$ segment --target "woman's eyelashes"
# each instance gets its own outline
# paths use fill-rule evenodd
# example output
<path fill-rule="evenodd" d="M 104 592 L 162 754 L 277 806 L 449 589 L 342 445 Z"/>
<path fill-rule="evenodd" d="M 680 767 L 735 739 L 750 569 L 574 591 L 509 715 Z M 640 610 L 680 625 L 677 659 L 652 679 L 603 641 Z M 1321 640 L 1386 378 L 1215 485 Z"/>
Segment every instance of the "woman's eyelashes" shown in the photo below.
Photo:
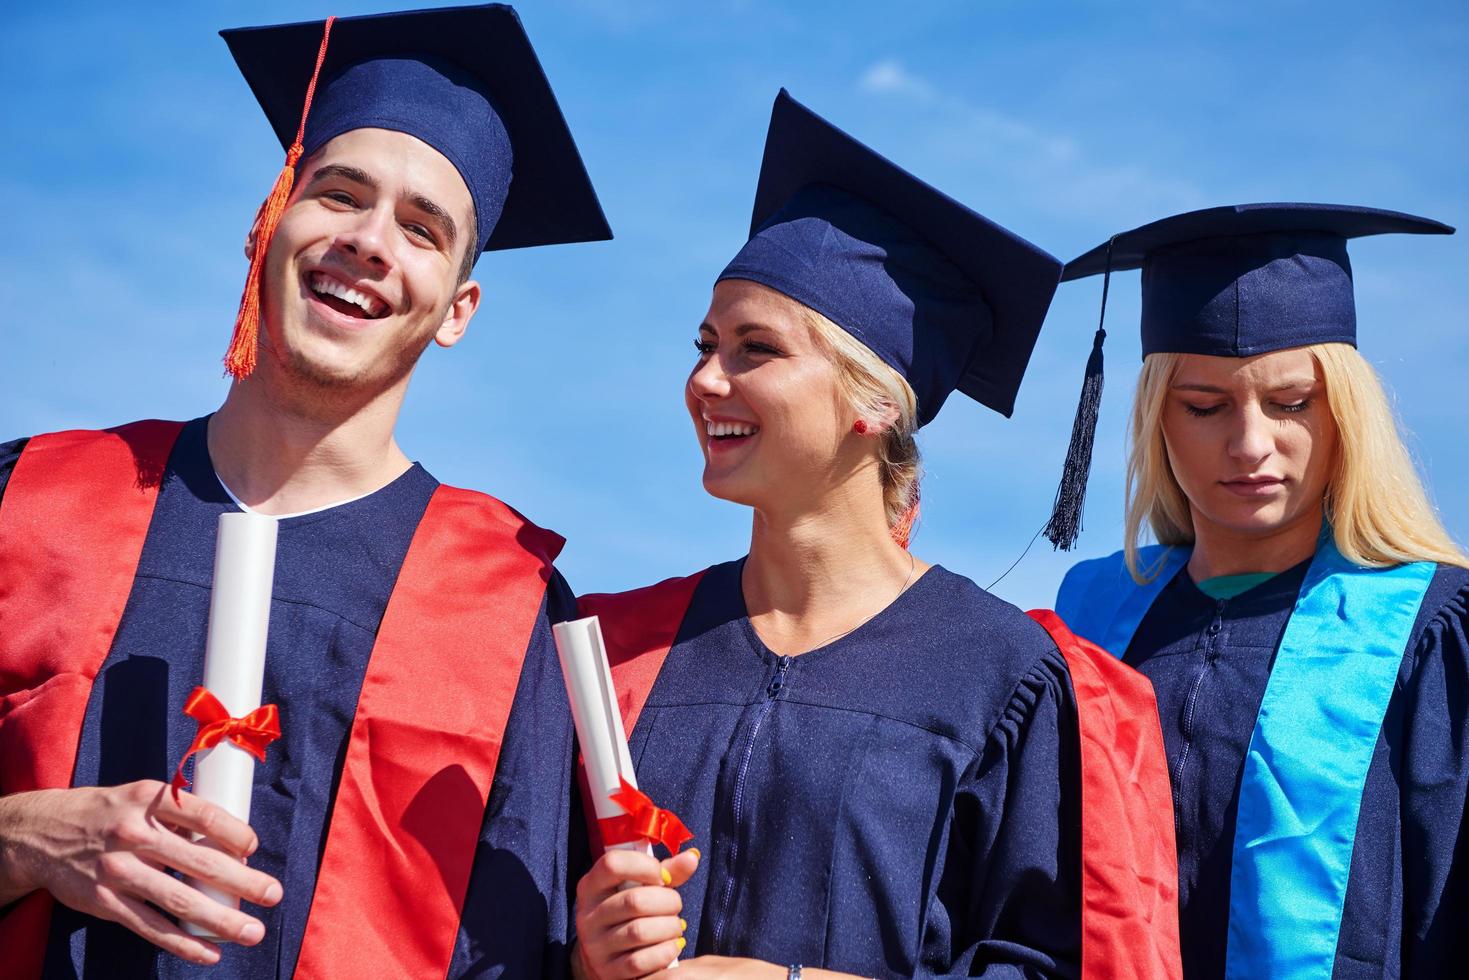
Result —
<path fill-rule="evenodd" d="M 780 356 L 782 353 L 779 349 L 768 344 L 754 341 L 746 341 L 740 345 L 740 351 L 746 354 Z M 701 357 L 710 355 L 718 349 L 718 345 L 716 341 L 701 337 L 694 339 L 693 343 L 696 351 Z"/>
<path fill-rule="evenodd" d="M 1294 402 L 1270 402 L 1270 408 L 1276 411 L 1292 414 L 1300 413 L 1306 411 L 1311 405 L 1311 398 L 1303 398 Z M 1189 415 L 1202 418 L 1215 415 L 1226 406 L 1222 403 L 1211 405 L 1201 405 L 1185 402 L 1183 406 Z"/>

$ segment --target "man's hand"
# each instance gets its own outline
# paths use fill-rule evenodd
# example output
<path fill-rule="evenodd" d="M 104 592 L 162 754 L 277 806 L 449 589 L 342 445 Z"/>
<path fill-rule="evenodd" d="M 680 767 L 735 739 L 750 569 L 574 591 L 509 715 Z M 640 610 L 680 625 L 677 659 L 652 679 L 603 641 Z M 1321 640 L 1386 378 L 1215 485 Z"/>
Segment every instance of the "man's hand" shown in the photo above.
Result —
<path fill-rule="evenodd" d="M 265 936 L 262 922 L 243 912 L 228 908 L 167 873 L 170 868 L 253 904 L 271 906 L 281 900 L 282 888 L 275 879 L 244 864 L 259 842 L 248 824 L 184 791 L 175 800 L 166 783 L 146 780 L 115 787 L 44 790 L 0 797 L 0 906 L 40 888 L 48 891 L 57 901 L 84 913 L 119 923 L 168 952 L 195 963 L 214 964 L 220 957 L 218 946 L 192 936 L 158 912 L 158 908 L 217 936 L 253 946 Z M 203 837 L 197 844 L 189 836 L 196 833 Z"/>
<path fill-rule="evenodd" d="M 687 881 L 698 866 L 699 851 L 692 848 L 663 862 L 639 851 L 607 850 L 577 885 L 577 947 L 574 959 L 574 975 L 580 980 L 626 980 L 656 972 L 675 960 L 684 946 L 681 896 L 675 889 Z M 624 883 L 632 883 L 633 887 L 623 888 Z"/>

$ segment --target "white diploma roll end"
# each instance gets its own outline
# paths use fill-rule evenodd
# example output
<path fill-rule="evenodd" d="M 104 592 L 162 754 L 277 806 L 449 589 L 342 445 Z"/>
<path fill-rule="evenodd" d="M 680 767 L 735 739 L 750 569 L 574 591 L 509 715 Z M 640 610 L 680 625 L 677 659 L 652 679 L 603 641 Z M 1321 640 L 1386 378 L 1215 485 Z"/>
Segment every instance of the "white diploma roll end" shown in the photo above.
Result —
<path fill-rule="evenodd" d="M 553 625 L 553 634 L 566 684 L 573 717 L 582 753 L 595 817 L 600 820 L 623 815 L 625 811 L 610 797 L 620 789 L 623 780 L 633 787 L 637 786 L 599 621 L 594 616 Z M 608 849 L 654 851 L 648 842 L 635 841 L 610 845 Z"/>
<path fill-rule="evenodd" d="M 637 784 L 598 617 L 593 616 L 553 625 L 553 632 L 582 754 L 595 817 L 600 820 L 624 815 L 625 810 L 610 797 L 620 790 L 622 781 L 635 788 Z M 645 840 L 608 845 L 606 849 L 639 850 L 652 857 L 653 847 Z M 679 962 L 675 959 L 669 966 L 675 969 Z M 622 888 L 636 887 L 628 881 Z"/>
<path fill-rule="evenodd" d="M 249 513 L 223 513 L 219 518 L 202 685 L 209 690 L 235 719 L 243 717 L 261 706 L 265 655 L 275 563 L 278 523 L 275 518 Z M 195 756 L 193 793 L 248 823 L 256 759 L 243 749 L 226 741 Z M 194 887 L 224 905 L 237 909 L 239 899 L 190 880 Z M 185 923 L 188 933 L 219 942 L 206 929 Z"/>

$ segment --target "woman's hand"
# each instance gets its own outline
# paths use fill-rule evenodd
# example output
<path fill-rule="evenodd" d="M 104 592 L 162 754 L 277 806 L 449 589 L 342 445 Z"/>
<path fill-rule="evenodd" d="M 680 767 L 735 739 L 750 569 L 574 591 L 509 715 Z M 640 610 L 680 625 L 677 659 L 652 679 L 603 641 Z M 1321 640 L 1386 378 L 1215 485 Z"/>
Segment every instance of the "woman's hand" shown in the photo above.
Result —
<path fill-rule="evenodd" d="M 664 969 L 647 980 L 786 980 L 789 972 L 789 965 L 779 965 L 752 959 L 706 955 L 681 961 L 677 969 Z M 852 975 L 810 968 L 802 970 L 803 980 L 836 980 L 840 978 L 859 979 Z"/>
<path fill-rule="evenodd" d="M 682 934 L 687 924 L 679 917 L 683 901 L 676 888 L 688 880 L 698 866 L 699 852 L 692 848 L 662 862 L 640 851 L 608 850 L 578 883 L 576 920 L 578 943 L 573 966 L 578 980 L 625 980 L 642 977 L 668 966 L 685 946 Z"/>

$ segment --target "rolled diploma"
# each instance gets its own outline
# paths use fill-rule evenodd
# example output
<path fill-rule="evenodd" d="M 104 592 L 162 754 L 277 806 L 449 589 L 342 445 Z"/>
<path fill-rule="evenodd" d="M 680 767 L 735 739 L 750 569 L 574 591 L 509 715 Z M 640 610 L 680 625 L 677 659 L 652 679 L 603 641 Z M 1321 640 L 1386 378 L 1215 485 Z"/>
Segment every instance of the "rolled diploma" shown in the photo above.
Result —
<path fill-rule="evenodd" d="M 625 810 L 610 798 L 619 789 L 621 778 L 633 787 L 637 786 L 598 618 L 594 616 L 553 625 L 553 634 L 566 684 L 572 713 L 583 757 L 595 818 L 600 820 L 623 815 Z M 652 845 L 645 840 L 608 845 L 608 849 L 640 850 L 652 856 Z"/>
<path fill-rule="evenodd" d="M 260 707 L 275 560 L 278 520 L 254 513 L 222 513 L 219 520 L 202 683 L 235 719 Z M 256 759 L 247 752 L 226 740 L 195 756 L 193 793 L 248 823 Z M 192 880 L 188 883 L 222 904 L 238 909 L 238 898 Z M 196 936 L 221 942 L 206 929 L 186 922 L 186 930 Z"/>
<path fill-rule="evenodd" d="M 581 748 L 595 817 L 599 820 L 623 815 L 626 811 L 610 797 L 619 790 L 621 778 L 636 789 L 637 784 L 613 684 L 598 616 L 553 625 L 553 635 L 566 684 L 573 718 Z M 646 840 L 607 845 L 607 849 L 639 850 L 652 857 L 654 849 Z M 632 881 L 621 885 L 623 890 L 636 886 Z M 675 958 L 668 966 L 676 969 L 679 961 Z"/>

